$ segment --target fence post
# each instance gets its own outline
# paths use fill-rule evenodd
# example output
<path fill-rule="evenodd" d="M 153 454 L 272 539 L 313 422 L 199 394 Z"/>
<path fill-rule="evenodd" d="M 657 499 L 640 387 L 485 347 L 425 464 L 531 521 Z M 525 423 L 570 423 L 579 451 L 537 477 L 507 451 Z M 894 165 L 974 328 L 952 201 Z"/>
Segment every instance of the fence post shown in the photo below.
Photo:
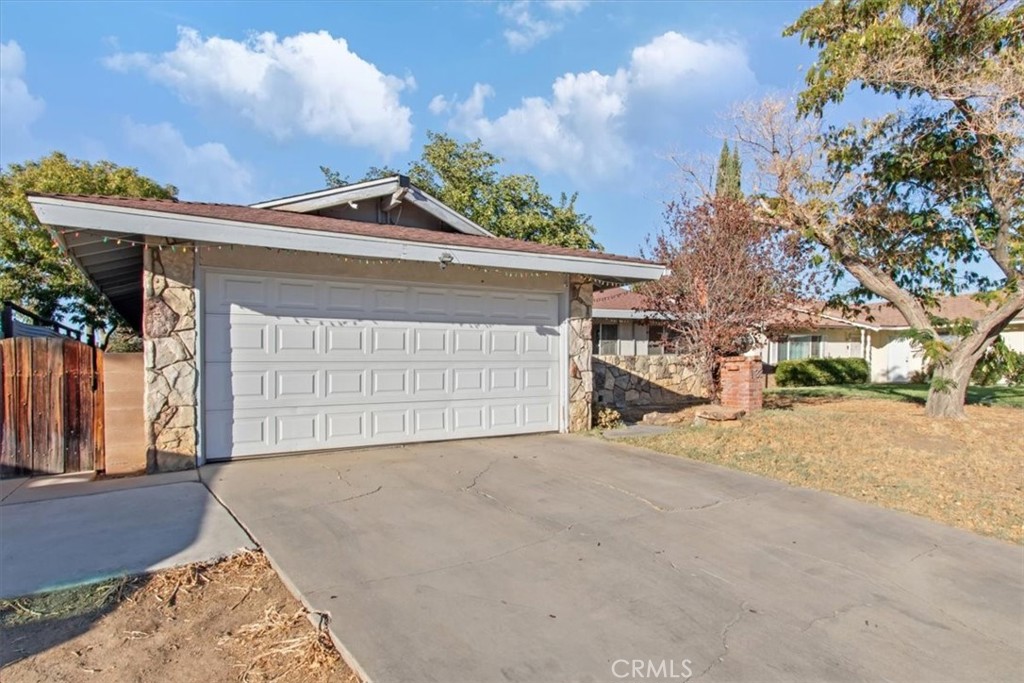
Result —
<path fill-rule="evenodd" d="M 14 311 L 10 302 L 5 302 L 2 312 L 0 315 L 0 331 L 5 339 L 13 337 L 13 317 Z"/>

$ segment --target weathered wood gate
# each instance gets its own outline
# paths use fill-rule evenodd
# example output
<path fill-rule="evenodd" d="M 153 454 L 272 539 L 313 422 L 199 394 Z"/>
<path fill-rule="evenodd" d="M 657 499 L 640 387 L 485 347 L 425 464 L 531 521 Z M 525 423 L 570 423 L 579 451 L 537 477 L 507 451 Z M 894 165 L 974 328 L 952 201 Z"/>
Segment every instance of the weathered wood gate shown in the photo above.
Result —
<path fill-rule="evenodd" d="M 104 469 L 104 427 L 102 351 L 86 344 L 63 338 L 38 338 L 16 337 L 0 340 L 0 392 L 3 398 L 0 421 L 0 477 L 6 477 L 97 470 Z"/>

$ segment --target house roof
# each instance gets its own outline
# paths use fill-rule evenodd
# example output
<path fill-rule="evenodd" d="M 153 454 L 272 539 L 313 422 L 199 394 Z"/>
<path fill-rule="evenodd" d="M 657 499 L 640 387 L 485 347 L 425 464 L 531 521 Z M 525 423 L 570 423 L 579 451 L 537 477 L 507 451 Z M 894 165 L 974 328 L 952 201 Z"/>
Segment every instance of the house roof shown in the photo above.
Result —
<path fill-rule="evenodd" d="M 910 325 L 901 312 L 889 302 L 878 302 L 867 305 L 861 310 L 846 313 L 833 309 L 824 309 L 823 315 L 844 320 L 850 324 L 857 324 L 878 329 L 908 329 Z M 929 311 L 932 315 L 950 320 L 963 319 L 978 320 L 991 311 L 992 306 L 978 301 L 970 294 L 939 298 L 938 307 Z"/>
<path fill-rule="evenodd" d="M 459 233 L 494 237 L 490 232 L 410 182 L 407 176 L 397 175 L 265 201 L 250 205 L 254 208 L 261 208 L 302 213 L 311 213 L 369 199 L 389 199 L 384 210 L 389 211 L 406 202 L 413 204 Z"/>
<path fill-rule="evenodd" d="M 854 326 L 876 329 L 909 329 L 909 324 L 897 308 L 887 302 L 879 302 L 867 305 L 860 310 L 845 312 L 841 310 L 825 307 L 824 302 L 809 302 L 806 306 L 790 308 L 780 313 L 777 324 L 795 329 L 810 327 L 821 329 L 839 329 Z M 618 287 L 595 292 L 593 302 L 595 318 L 624 318 L 647 317 L 651 308 L 646 297 L 636 292 Z M 951 320 L 966 318 L 974 320 L 979 319 L 989 312 L 990 307 L 976 300 L 970 294 L 940 298 L 938 308 L 931 311 L 933 315 Z"/>
<path fill-rule="evenodd" d="M 363 257 L 539 271 L 584 274 L 607 281 L 632 282 L 655 279 L 664 274 L 664 266 L 637 258 L 490 236 L 437 231 L 239 205 L 191 202 L 172 200 L 30 193 L 28 198 L 41 222 L 54 228 L 56 238 L 123 316 L 136 328 L 141 324 L 141 279 L 143 246 L 146 236 L 162 237 L 182 243 L 236 244 Z"/>
<path fill-rule="evenodd" d="M 647 298 L 636 292 L 619 287 L 603 290 L 594 293 L 593 300 L 593 307 L 597 309 L 630 311 L 635 310 L 644 310 L 649 308 Z"/>

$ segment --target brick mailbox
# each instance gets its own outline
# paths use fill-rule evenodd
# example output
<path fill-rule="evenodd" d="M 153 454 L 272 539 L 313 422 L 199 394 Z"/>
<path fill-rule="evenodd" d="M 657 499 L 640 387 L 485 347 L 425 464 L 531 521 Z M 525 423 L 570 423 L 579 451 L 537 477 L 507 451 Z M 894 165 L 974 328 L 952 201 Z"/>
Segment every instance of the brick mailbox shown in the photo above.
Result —
<path fill-rule="evenodd" d="M 761 409 L 763 404 L 763 381 L 762 362 L 760 357 L 733 356 L 722 358 L 720 367 L 721 389 L 721 405 L 726 408 L 745 411 L 747 413 Z"/>

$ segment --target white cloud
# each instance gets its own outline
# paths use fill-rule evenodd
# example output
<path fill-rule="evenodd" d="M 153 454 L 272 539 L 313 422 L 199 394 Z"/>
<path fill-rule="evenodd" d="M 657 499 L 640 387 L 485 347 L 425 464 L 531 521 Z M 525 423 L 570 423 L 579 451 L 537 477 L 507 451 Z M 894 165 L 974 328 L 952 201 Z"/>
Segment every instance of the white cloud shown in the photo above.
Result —
<path fill-rule="evenodd" d="M 503 2 L 498 5 L 498 14 L 512 25 L 503 32 L 506 42 L 512 50 L 526 50 L 561 30 L 565 26 L 562 17 L 571 14 L 577 14 L 589 3 L 584 0 L 546 0 L 542 5 L 542 11 L 546 10 L 549 18 L 540 18 L 533 11 L 537 4 L 526 0 L 515 0 L 511 2 Z"/>
<path fill-rule="evenodd" d="M 586 6 L 590 4 L 589 0 L 546 0 L 544 4 L 555 12 L 578 13 L 583 10 Z"/>
<path fill-rule="evenodd" d="M 147 154 L 161 173 L 157 180 L 178 186 L 184 199 L 247 203 L 254 197 L 252 174 L 246 166 L 234 158 L 223 143 L 209 142 L 191 146 L 187 144 L 181 132 L 170 123 L 142 124 L 126 119 L 123 126 L 126 141 L 133 147 Z"/>
<path fill-rule="evenodd" d="M 376 150 L 385 155 L 409 149 L 412 133 L 411 110 L 400 103 L 401 92 L 416 88 L 412 76 L 402 78 L 384 73 L 349 49 L 347 42 L 324 31 L 298 34 L 279 39 L 274 33 L 255 34 L 244 42 L 216 37 L 203 38 L 195 29 L 180 28 L 176 49 L 161 54 L 117 53 L 104 61 L 109 68 L 121 71 L 142 71 L 153 80 L 176 91 L 184 101 L 209 109 L 230 109 L 260 129 L 281 140 L 299 134 Z"/>
<path fill-rule="evenodd" d="M 442 95 L 435 95 L 430 101 L 428 105 L 428 110 L 435 115 L 446 113 L 451 110 L 451 103 Z"/>
<path fill-rule="evenodd" d="M 476 84 L 471 95 L 463 101 L 451 103 L 454 111 L 448 126 L 467 136 L 480 138 L 489 147 L 511 158 L 523 159 L 545 172 L 562 172 L 577 180 L 587 177 L 612 177 L 631 166 L 637 146 L 665 145 L 693 125 L 688 119 L 704 116 L 739 92 L 757 84 L 743 48 L 733 43 L 694 40 L 670 31 L 633 50 L 629 64 L 608 75 L 595 71 L 565 74 L 555 80 L 549 97 L 528 97 L 496 118 L 488 118 L 484 113 L 486 101 L 494 95 L 494 89 L 485 84 Z"/>
<path fill-rule="evenodd" d="M 5 136 L 10 135 L 26 138 L 29 134 L 29 126 L 41 115 L 46 106 L 42 99 L 31 94 L 24 79 L 26 60 L 24 52 L 17 42 L 12 40 L 6 43 L 0 43 L 0 128 Z"/>

